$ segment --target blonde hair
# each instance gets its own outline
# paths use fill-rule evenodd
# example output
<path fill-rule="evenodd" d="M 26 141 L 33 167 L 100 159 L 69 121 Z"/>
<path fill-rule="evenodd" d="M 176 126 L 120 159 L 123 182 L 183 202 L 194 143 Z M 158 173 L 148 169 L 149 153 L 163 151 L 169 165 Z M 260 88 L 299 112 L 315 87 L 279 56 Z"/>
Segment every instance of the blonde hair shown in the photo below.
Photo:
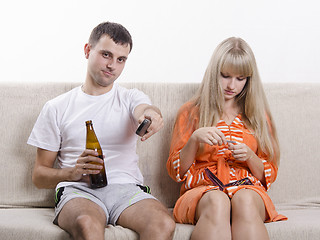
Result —
<path fill-rule="evenodd" d="M 218 45 L 213 54 L 202 81 L 201 85 L 192 100 L 199 110 L 199 128 L 204 127 L 215 126 L 222 116 L 224 108 L 224 95 L 219 78 L 221 72 L 230 72 L 247 78 L 243 91 L 235 98 L 242 114 L 242 118 L 247 128 L 253 132 L 258 142 L 258 150 L 268 155 L 268 161 L 278 164 L 280 156 L 279 144 L 274 123 L 259 75 L 254 55 L 250 47 L 243 39 L 232 37 L 225 40 Z"/>

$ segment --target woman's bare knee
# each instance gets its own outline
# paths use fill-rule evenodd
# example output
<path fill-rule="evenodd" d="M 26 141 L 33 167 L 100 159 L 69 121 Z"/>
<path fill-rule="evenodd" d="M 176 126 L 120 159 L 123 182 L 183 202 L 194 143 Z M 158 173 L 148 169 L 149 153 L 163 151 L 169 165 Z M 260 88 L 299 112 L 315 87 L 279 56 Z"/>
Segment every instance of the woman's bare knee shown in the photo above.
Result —
<path fill-rule="evenodd" d="M 213 220 L 216 218 L 217 219 L 221 219 L 224 217 L 228 219 L 230 215 L 230 200 L 224 192 L 217 190 L 206 192 L 200 200 L 197 207 L 196 212 L 196 220 L 197 220 L 201 217 L 206 217 Z"/>
<path fill-rule="evenodd" d="M 196 220 L 197 222 L 191 237 L 191 239 L 204 239 L 209 237 L 207 236 L 213 236 L 217 239 L 231 239 L 230 218 L 230 200 L 228 196 L 224 192 L 217 190 L 213 190 L 204 194 L 200 200 L 197 207 L 196 212 Z"/>
<path fill-rule="evenodd" d="M 255 221 L 259 218 L 261 218 L 264 222 L 266 216 L 265 211 L 265 207 L 264 203 L 262 199 L 258 193 L 252 190 L 248 189 L 243 189 L 236 192 L 231 201 L 232 211 L 232 218 L 240 217 L 244 222 L 244 220 L 251 221 Z"/>
<path fill-rule="evenodd" d="M 266 212 L 264 203 L 262 199 L 258 193 L 252 190 L 248 189 L 242 189 L 235 193 L 231 201 L 232 209 L 232 239 L 269 239 L 268 234 L 264 222 L 266 216 Z"/>

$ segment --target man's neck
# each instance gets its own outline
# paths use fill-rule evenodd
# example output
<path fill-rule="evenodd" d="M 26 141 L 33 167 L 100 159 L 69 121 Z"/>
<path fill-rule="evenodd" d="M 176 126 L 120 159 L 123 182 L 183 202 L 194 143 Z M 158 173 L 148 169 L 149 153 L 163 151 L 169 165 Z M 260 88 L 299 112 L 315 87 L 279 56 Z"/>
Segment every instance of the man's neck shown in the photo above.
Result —
<path fill-rule="evenodd" d="M 98 96 L 106 93 L 110 91 L 113 87 L 113 83 L 107 86 L 103 86 L 96 84 L 91 84 L 86 81 L 82 86 L 81 88 L 83 92 L 89 95 L 96 96 Z"/>

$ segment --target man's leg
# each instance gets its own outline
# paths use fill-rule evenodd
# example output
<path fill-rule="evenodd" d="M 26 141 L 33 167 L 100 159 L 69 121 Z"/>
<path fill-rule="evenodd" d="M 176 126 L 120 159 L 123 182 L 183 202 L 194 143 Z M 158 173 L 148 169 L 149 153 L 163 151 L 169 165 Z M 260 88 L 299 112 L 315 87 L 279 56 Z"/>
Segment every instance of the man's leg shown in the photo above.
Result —
<path fill-rule="evenodd" d="M 63 207 L 59 215 L 58 220 L 58 224 L 61 228 L 65 230 L 71 234 L 74 240 L 91 239 L 100 240 L 104 240 L 104 236 L 106 221 L 106 214 L 100 206 L 93 202 L 87 199 L 83 198 L 74 198 L 66 203 Z"/>
<path fill-rule="evenodd" d="M 123 211 L 120 216 L 117 222 L 121 226 L 129 228 L 135 231 L 139 234 L 141 240 L 151 239 L 155 240 L 159 239 L 172 239 L 174 233 L 175 227 L 175 223 L 168 210 L 158 201 L 154 199 L 144 199 L 132 205 Z"/>

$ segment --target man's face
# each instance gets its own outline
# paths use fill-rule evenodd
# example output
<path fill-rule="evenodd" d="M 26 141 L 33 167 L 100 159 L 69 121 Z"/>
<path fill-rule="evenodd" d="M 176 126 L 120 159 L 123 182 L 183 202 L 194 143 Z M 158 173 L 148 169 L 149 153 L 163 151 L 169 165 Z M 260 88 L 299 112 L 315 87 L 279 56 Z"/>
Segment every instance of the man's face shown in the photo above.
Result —
<path fill-rule="evenodd" d="M 108 87 L 111 89 L 114 81 L 119 77 L 124 67 L 130 51 L 130 47 L 129 44 L 125 45 L 116 44 L 108 35 L 103 35 L 95 46 L 93 47 L 89 44 L 85 44 L 85 55 L 88 60 L 87 79 L 92 84 L 99 87 Z"/>

